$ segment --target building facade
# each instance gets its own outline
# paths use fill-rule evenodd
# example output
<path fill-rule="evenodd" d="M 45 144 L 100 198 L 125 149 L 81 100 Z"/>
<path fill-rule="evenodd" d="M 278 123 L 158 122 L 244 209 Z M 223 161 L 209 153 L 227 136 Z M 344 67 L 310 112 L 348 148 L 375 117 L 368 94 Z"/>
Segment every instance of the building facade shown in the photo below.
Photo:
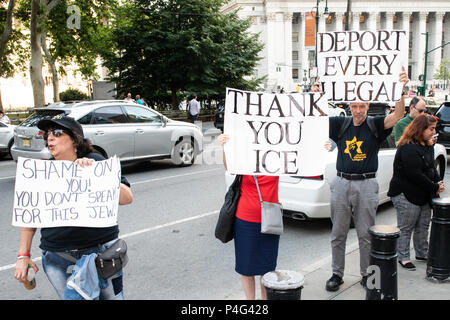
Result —
<path fill-rule="evenodd" d="M 311 69 L 315 64 L 315 48 L 305 46 L 305 32 L 310 32 L 307 20 L 312 18 L 309 14 L 318 12 L 318 32 L 345 31 L 347 5 L 349 4 L 349 13 L 348 30 L 405 30 L 409 36 L 408 65 L 408 73 L 413 86 L 422 85 L 418 77 L 424 73 L 424 68 L 426 41 L 426 33 L 428 33 L 428 51 L 437 48 L 428 54 L 427 63 L 427 84 L 431 85 L 444 83 L 432 77 L 443 59 L 450 59 L 450 45 L 444 45 L 450 41 L 450 0 L 398 0 L 394 1 L 360 0 L 231 0 L 223 8 L 223 12 L 238 10 L 238 14 L 242 19 L 250 18 L 252 24 L 250 31 L 259 34 L 260 40 L 265 46 L 260 54 L 261 58 L 257 69 L 254 74 L 255 77 L 267 76 L 263 86 L 267 92 L 295 91 L 297 86 L 309 83 L 310 79 L 309 74 Z"/>

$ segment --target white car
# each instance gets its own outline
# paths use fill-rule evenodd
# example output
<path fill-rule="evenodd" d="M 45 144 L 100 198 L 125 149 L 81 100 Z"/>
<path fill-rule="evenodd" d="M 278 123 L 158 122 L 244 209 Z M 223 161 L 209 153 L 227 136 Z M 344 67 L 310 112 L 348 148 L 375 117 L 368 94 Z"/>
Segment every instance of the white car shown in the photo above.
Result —
<path fill-rule="evenodd" d="M 14 141 L 14 131 L 15 125 L 11 125 L 0 122 L 0 158 L 11 154 L 10 151 Z"/>
<path fill-rule="evenodd" d="M 330 218 L 330 184 L 336 176 L 337 147 L 333 151 L 328 153 L 328 158 L 323 176 L 308 177 L 292 176 L 281 176 L 279 186 L 279 200 L 283 207 L 284 216 L 299 220 L 303 220 L 319 218 Z M 389 185 L 393 172 L 393 162 L 396 151 L 396 148 L 380 148 L 378 156 L 379 160 L 379 167 L 377 173 L 377 178 L 379 185 L 379 204 L 389 202 L 391 198 L 387 196 Z M 439 174 L 443 179 L 446 167 L 446 151 L 443 145 L 436 144 L 434 148 L 435 154 L 435 161 Z M 234 181 L 234 177 L 226 172 L 226 183 L 228 187 Z"/>

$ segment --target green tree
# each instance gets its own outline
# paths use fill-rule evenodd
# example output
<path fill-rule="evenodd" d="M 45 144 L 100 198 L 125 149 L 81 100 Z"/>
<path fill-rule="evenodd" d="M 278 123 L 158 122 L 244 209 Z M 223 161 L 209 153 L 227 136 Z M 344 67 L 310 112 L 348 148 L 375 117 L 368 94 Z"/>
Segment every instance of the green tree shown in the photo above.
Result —
<path fill-rule="evenodd" d="M 53 92 L 53 101 L 59 101 L 59 90 L 58 83 L 60 75 L 65 75 L 67 66 L 73 63 L 79 67 L 75 72 L 80 72 L 85 79 L 98 77 L 95 71 L 97 65 L 96 60 L 101 52 L 105 51 L 103 40 L 109 29 L 107 22 L 110 18 L 110 13 L 113 7 L 117 6 L 118 2 L 114 0 L 80 0 L 74 1 L 60 0 L 26 0 L 20 0 L 20 16 L 24 24 L 30 28 L 31 42 L 31 50 L 30 73 L 35 101 L 35 106 L 43 105 L 44 101 L 44 89 L 42 76 L 43 56 L 52 74 Z"/>
<path fill-rule="evenodd" d="M 434 78 L 437 79 L 444 80 L 446 88 L 450 87 L 449 86 L 450 74 L 450 60 L 446 59 L 443 59 L 441 62 L 434 75 Z"/>
<path fill-rule="evenodd" d="M 136 0 L 125 3 L 116 13 L 117 17 L 114 21 L 109 47 L 114 49 L 114 54 L 108 53 L 103 56 L 111 80 L 117 84 L 119 94 L 130 92 L 137 93 L 149 100 L 155 100 L 166 92 L 170 92 L 172 108 L 178 105 L 177 92 L 195 93 L 204 98 L 219 98 L 224 96 L 226 86 L 249 90 L 256 89 L 262 79 L 250 80 L 245 78 L 251 77 L 259 59 L 258 54 L 262 47 L 258 40 L 258 35 L 248 33 L 249 22 L 240 20 L 236 13 L 224 14 L 219 13 L 224 0 Z"/>

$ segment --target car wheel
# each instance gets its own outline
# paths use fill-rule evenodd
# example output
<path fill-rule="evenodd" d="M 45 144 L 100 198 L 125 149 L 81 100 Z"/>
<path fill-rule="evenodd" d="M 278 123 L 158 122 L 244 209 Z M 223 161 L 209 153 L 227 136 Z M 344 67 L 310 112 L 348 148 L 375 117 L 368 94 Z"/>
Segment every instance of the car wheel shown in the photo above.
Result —
<path fill-rule="evenodd" d="M 179 141 L 177 142 L 173 148 L 172 153 L 172 160 L 175 165 L 186 166 L 192 165 L 195 160 L 195 154 L 194 143 L 190 137 L 184 137 Z"/>

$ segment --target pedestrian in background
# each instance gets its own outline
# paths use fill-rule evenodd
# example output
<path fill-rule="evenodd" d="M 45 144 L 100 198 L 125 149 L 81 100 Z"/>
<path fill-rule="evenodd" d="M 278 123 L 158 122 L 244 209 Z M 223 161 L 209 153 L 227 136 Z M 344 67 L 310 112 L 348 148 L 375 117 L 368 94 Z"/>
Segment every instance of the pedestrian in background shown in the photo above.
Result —
<path fill-rule="evenodd" d="M 345 254 L 347 235 L 349 230 L 352 217 L 354 221 L 359 243 L 361 286 L 366 287 L 368 273 L 370 246 L 371 246 L 369 228 L 375 224 L 375 218 L 379 200 L 378 192 L 379 188 L 376 178 L 376 173 L 378 169 L 378 151 L 381 144 L 392 131 L 393 126 L 404 116 L 404 96 L 396 103 L 394 112 L 386 116 L 377 116 L 370 119 L 370 125 L 367 115 L 369 108 L 369 103 L 363 102 L 355 102 L 350 104 L 350 109 L 352 114 L 351 121 L 347 122 L 346 117 L 329 117 L 329 137 L 337 144 L 338 152 L 336 165 L 337 177 L 330 183 L 330 199 L 332 227 L 331 237 L 332 259 L 332 276 L 326 283 L 326 291 L 337 291 L 343 282 L 343 278 L 345 266 Z M 409 80 L 403 66 L 398 80 L 403 84 L 403 88 Z M 319 83 L 317 79 L 312 88 L 313 93 L 319 91 Z M 346 122 L 348 124 L 347 128 L 343 127 Z"/>
<path fill-rule="evenodd" d="M 134 98 L 133 100 L 132 97 L 131 93 L 128 93 L 126 98 L 124 100 L 128 102 L 135 102 Z"/>
<path fill-rule="evenodd" d="M 117 225 L 112 227 L 100 228 L 76 227 L 65 227 L 41 228 L 42 265 L 47 277 L 61 299 L 63 299 L 67 281 L 71 274 L 66 272 L 75 264 L 57 253 L 62 252 L 80 260 L 83 255 L 102 252 L 114 244 L 118 237 L 119 230 Z M 89 140 L 85 139 L 82 127 L 75 119 L 68 117 L 61 117 L 60 119 L 42 120 L 36 125 L 44 132 L 44 138 L 54 161 L 64 160 L 73 161 L 76 165 L 81 167 L 93 165 L 94 161 L 105 160 L 102 156 L 94 152 Z M 37 272 L 38 268 L 31 258 L 30 251 L 36 228 L 21 228 L 18 259 L 16 264 L 14 277 L 20 282 L 26 282 L 28 266 Z M 100 291 L 100 299 L 123 299 L 123 272 L 119 272 L 107 279 L 107 286 Z M 119 201 L 120 205 L 132 203 L 133 198 L 129 182 L 121 176 Z M 98 277 L 97 273 L 91 276 Z"/>
<path fill-rule="evenodd" d="M 410 259 L 410 242 L 412 233 L 416 260 L 427 260 L 428 250 L 428 232 L 431 216 L 431 200 L 444 190 L 444 185 L 434 165 L 434 142 L 432 137 L 435 133 L 436 125 L 436 119 L 431 115 L 419 114 L 405 130 L 398 143 L 398 147 L 393 164 L 394 169 L 388 193 L 391 198 L 397 213 L 397 223 L 400 230 L 400 236 L 398 242 L 398 263 L 407 270 L 415 270 L 415 266 Z"/>
<path fill-rule="evenodd" d="M 405 128 L 411 123 L 416 116 L 425 112 L 426 112 L 426 103 L 422 97 L 419 97 L 415 96 L 417 97 L 412 98 L 410 102 L 409 109 L 409 113 L 405 117 L 398 121 L 396 125 L 394 127 L 394 133 L 395 143 L 397 144 L 401 137 Z"/>
<path fill-rule="evenodd" d="M 192 100 L 189 101 L 188 106 L 189 110 L 188 111 L 190 115 L 192 122 L 195 123 L 198 119 L 200 111 L 200 104 L 197 100 L 197 95 L 194 95 Z"/>
<path fill-rule="evenodd" d="M 271 234 L 261 234 L 261 205 L 256 183 L 252 175 L 242 175 L 241 193 L 236 212 L 236 218 L 234 230 L 235 260 L 235 271 L 241 275 L 242 286 L 247 300 L 255 300 L 256 294 L 255 276 L 260 276 L 261 299 L 266 300 L 267 297 L 265 288 L 261 281 L 263 275 L 276 269 L 280 236 Z M 257 179 L 263 201 L 278 203 L 278 194 L 279 176 L 263 176 L 259 175 Z M 225 134 L 220 134 L 217 141 L 223 146 L 229 140 L 229 136 Z M 225 170 L 227 168 L 225 154 L 223 154 Z"/>

